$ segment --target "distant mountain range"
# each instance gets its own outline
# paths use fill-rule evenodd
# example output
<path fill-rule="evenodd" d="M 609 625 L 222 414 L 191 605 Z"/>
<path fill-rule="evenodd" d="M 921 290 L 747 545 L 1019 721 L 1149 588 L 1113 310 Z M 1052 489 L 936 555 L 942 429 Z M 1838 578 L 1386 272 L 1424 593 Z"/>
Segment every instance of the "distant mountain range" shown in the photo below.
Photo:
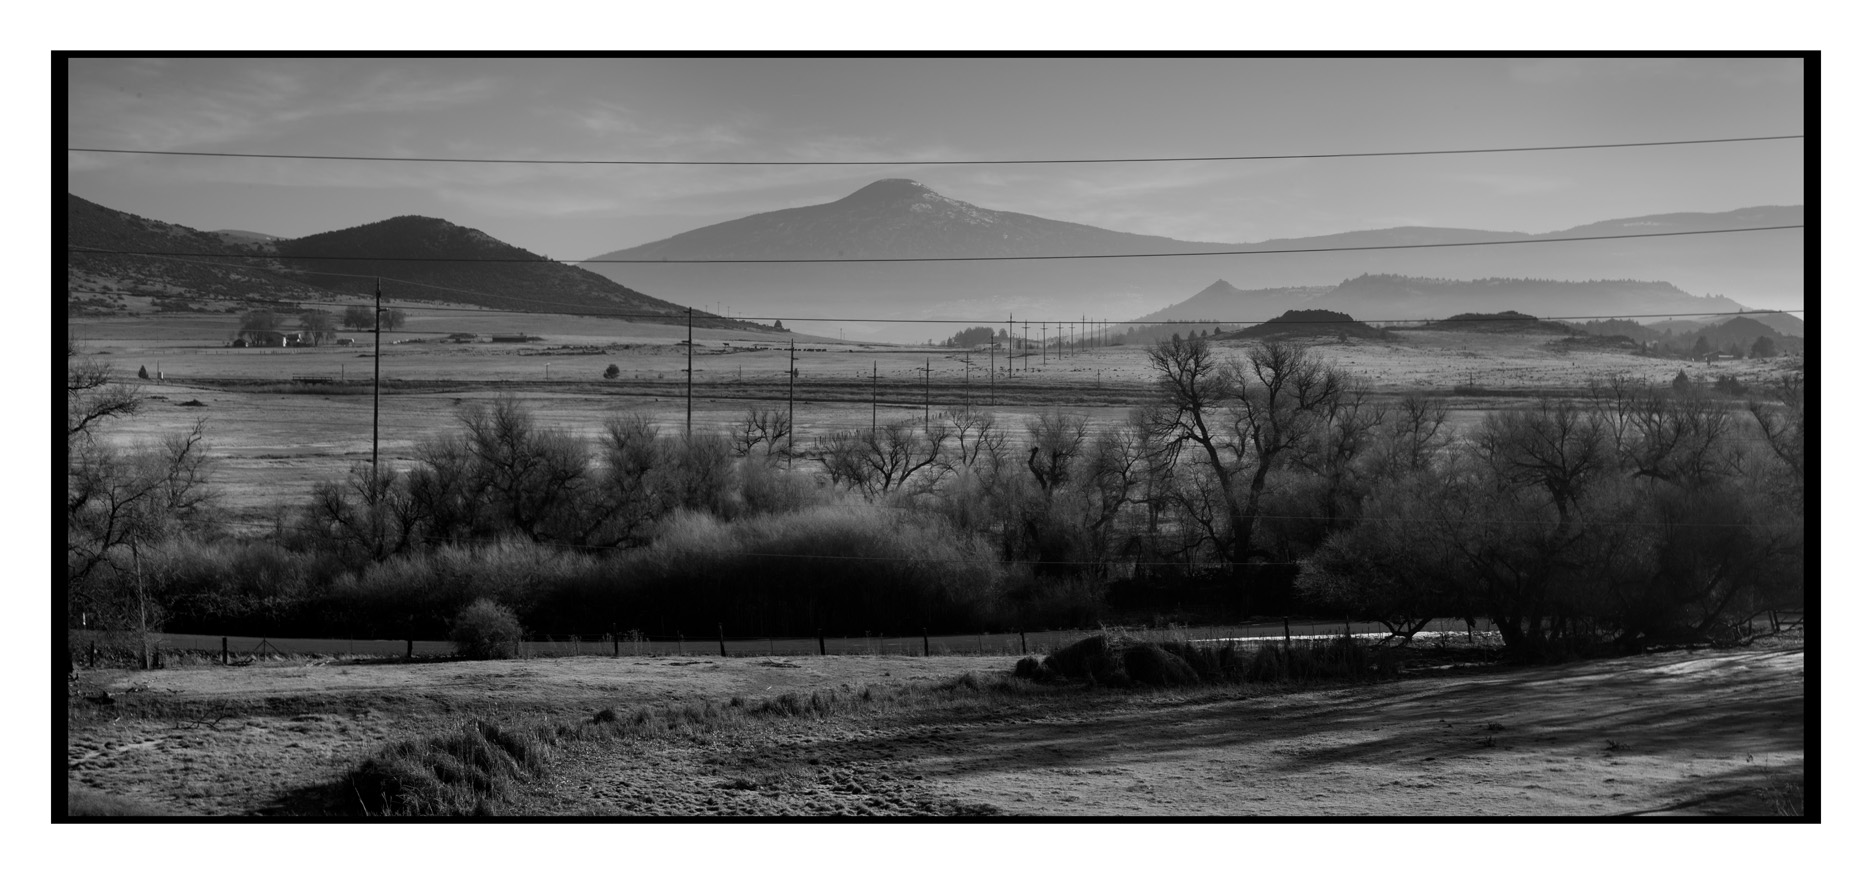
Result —
<path fill-rule="evenodd" d="M 386 296 L 531 310 L 626 310 L 676 318 L 688 303 L 720 303 L 752 314 L 761 323 L 868 317 L 1054 321 L 1089 317 L 1208 321 L 1258 321 L 1304 306 L 1349 313 L 1356 319 L 1437 319 L 1468 311 L 1518 310 L 1544 316 L 1620 317 L 1733 310 L 1767 299 L 1797 300 L 1803 287 L 1803 232 L 1791 231 L 1550 244 L 1238 255 L 1221 252 L 1493 242 L 1803 223 L 1803 207 L 1757 207 L 1723 213 L 1679 213 L 1610 220 L 1545 234 L 1406 226 L 1255 243 L 1196 242 L 1122 232 L 982 207 L 944 196 L 912 180 L 887 178 L 828 203 L 752 215 L 601 255 L 577 267 L 557 263 L 443 219 L 405 216 L 294 240 L 243 230 L 201 231 L 123 213 L 68 194 L 67 229 L 69 244 L 106 249 L 244 256 L 205 263 L 73 253 L 67 267 L 73 290 L 141 288 L 240 298 L 316 299 L 369 293 L 373 276 L 386 279 Z M 694 259 L 866 259 L 1012 257 L 1121 254 L 1167 256 L 1066 260 L 776 264 L 666 263 Z M 913 325 L 884 329 L 875 339 L 935 339 L 956 329 Z M 366 260 L 371 258 L 492 258 L 514 263 Z M 236 269 L 235 264 L 264 264 L 285 273 Z"/>
<path fill-rule="evenodd" d="M 67 257 L 69 291 L 132 291 L 244 301 L 318 301 L 371 295 L 380 277 L 388 299 L 444 302 L 513 310 L 607 314 L 624 312 L 665 322 L 684 318 L 684 306 L 639 293 L 585 270 L 558 263 L 504 243 L 484 233 L 435 218 L 407 215 L 357 227 L 290 239 L 242 231 L 203 232 L 114 210 L 68 194 L 67 243 L 77 249 L 194 254 L 197 258 L 159 258 L 74 252 Z M 698 314 L 698 324 L 727 327 L 733 320 Z M 265 266 L 266 270 L 242 269 L 239 265 Z M 759 327 L 734 321 L 737 328 Z"/>
<path fill-rule="evenodd" d="M 1146 315 L 1135 321 L 1150 322 L 1185 321 L 1200 322 L 1248 322 L 1270 320 L 1335 290 L 1333 285 L 1258 289 L 1239 289 L 1220 278 L 1192 297 Z"/>
<path fill-rule="evenodd" d="M 986 208 L 945 196 L 910 179 L 886 179 L 827 203 L 751 215 L 597 256 L 583 265 L 620 282 L 676 299 L 715 299 L 758 314 L 835 316 L 864 307 L 864 315 L 1034 320 L 1071 319 L 1082 314 L 1159 308 L 1150 318 L 1242 320 L 1271 317 L 1304 302 L 1307 288 L 1331 287 L 1360 274 L 1447 277 L 1458 281 L 1508 276 L 1579 281 L 1633 277 L 1635 289 L 1657 282 L 1716 300 L 1799 299 L 1803 285 L 1803 232 L 1795 231 L 1523 245 L 1231 256 L 1219 252 L 1496 242 L 1802 224 L 1802 206 L 1755 207 L 1723 213 L 1677 213 L 1615 219 L 1542 234 L 1449 228 L 1403 227 L 1250 243 L 1197 242 L 1134 234 Z M 723 259 L 875 259 L 1147 254 L 1167 257 L 985 262 L 802 264 L 602 263 L 615 260 L 671 261 Z M 1530 309 L 1547 316 L 1562 307 L 1589 315 L 1649 314 L 1658 297 L 1629 302 L 1616 297 L 1581 301 L 1551 298 Z M 1444 318 L 1479 304 L 1450 310 L 1403 312 L 1396 307 L 1368 317 Z M 1206 301 L 1182 301 L 1182 290 L 1205 284 Z M 1527 306 L 1509 301 L 1490 310 Z"/>
<path fill-rule="evenodd" d="M 1222 322 L 1268 320 L 1277 312 L 1303 305 L 1350 315 L 1359 321 L 1422 320 L 1429 313 L 1455 314 L 1509 310 L 1540 313 L 1553 318 L 1577 318 L 1631 315 L 1713 314 L 1691 320 L 1692 331 L 1749 307 L 1724 296 L 1693 296 L 1669 283 L 1626 280 L 1567 281 L 1499 278 L 1459 280 L 1378 274 L 1358 276 L 1334 286 L 1241 290 L 1219 280 L 1185 301 L 1135 320 L 1143 322 L 1165 321 Z M 1774 321 L 1781 332 L 1801 337 L 1804 322 L 1784 313 L 1761 315 L 1767 325 Z"/>

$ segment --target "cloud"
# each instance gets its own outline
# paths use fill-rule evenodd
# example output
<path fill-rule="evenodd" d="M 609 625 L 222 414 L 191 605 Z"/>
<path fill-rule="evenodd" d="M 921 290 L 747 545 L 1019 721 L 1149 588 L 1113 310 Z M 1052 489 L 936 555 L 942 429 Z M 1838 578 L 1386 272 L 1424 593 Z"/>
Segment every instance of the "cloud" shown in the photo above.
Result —
<path fill-rule="evenodd" d="M 699 155 L 720 156 L 723 151 L 745 147 L 757 141 L 758 119 L 746 114 L 734 114 L 700 123 L 667 118 L 655 118 L 642 111 L 610 101 L 590 100 L 579 106 L 548 111 L 549 118 L 570 128 L 570 132 L 582 132 L 607 151 L 592 155 L 592 160 L 678 160 Z"/>
<path fill-rule="evenodd" d="M 500 93 L 500 82 L 491 78 L 436 75 L 392 67 L 366 72 L 330 64 L 299 62 L 201 62 L 183 65 L 138 59 L 114 68 L 100 64 L 73 66 L 74 80 L 68 93 L 69 131 L 75 145 L 154 150 L 183 150 L 323 139 L 328 130 L 307 127 L 308 122 L 339 120 L 354 116 L 429 112 L 474 105 Z M 356 130 L 349 126 L 333 125 L 333 132 Z"/>
<path fill-rule="evenodd" d="M 1484 173 L 1454 174 L 1451 178 L 1458 183 L 1486 188 L 1491 194 L 1499 196 L 1522 196 L 1551 194 L 1579 187 L 1577 180 L 1559 177 L 1530 174 Z"/>
<path fill-rule="evenodd" d="M 1542 58 L 1515 62 L 1509 69 L 1509 75 L 1515 81 L 1523 84 L 1544 86 L 1643 79 L 1694 80 L 1715 80 L 1743 86 L 1755 86 L 1767 84 L 1798 85 L 1802 83 L 1802 62 L 1794 59 L 1709 58 Z"/>

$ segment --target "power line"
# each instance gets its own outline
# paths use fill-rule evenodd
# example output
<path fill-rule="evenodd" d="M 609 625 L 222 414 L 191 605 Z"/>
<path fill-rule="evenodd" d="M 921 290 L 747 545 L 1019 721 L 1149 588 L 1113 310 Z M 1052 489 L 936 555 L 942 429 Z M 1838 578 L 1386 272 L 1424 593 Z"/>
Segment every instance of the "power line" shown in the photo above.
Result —
<path fill-rule="evenodd" d="M 168 256 L 188 258 L 235 259 L 269 258 L 305 261 L 460 263 L 657 264 L 792 264 L 1035 261 L 1197 257 L 1452 248 L 1673 237 L 1804 229 L 1806 224 L 1566 237 L 1535 237 L 1526 239 L 1299 248 L 1142 253 L 1039 255 L 894 257 L 890 258 L 794 258 L 694 259 L 660 258 L 628 259 L 467 258 L 396 256 L 267 255 L 117 250 L 73 246 L 67 253 Z"/>
<path fill-rule="evenodd" d="M 68 147 L 67 152 L 169 156 L 403 163 L 448 163 L 465 164 L 683 166 L 923 166 L 1229 162 L 1271 160 L 1364 158 L 1609 149 L 1733 143 L 1803 139 L 1805 134 L 1608 143 L 1480 148 L 1212 156 L 1052 159 L 913 160 L 762 160 L 730 161 L 623 159 L 519 159 L 333 155 L 85 148 Z"/>
<path fill-rule="evenodd" d="M 1335 320 L 1287 320 L 1277 323 L 1274 319 L 1160 320 L 1133 320 L 1115 324 L 1119 327 L 1163 325 L 1194 326 L 1323 325 L 1379 324 L 1406 325 L 1468 324 L 1502 322 L 1631 320 L 1805 313 L 1805 308 L 1762 309 L 1640 314 L 1528 316 L 1513 317 L 1489 315 L 1460 319 L 1441 317 L 1357 320 L 1350 322 Z M 673 318 L 678 314 L 662 311 L 602 310 L 590 312 L 485 308 L 466 310 L 459 306 L 436 306 L 417 304 L 401 304 L 395 309 L 470 314 L 554 315 L 578 317 Z M 280 299 L 235 298 L 114 291 L 75 291 L 68 294 L 101 297 L 144 298 L 211 303 L 238 303 L 251 306 L 264 304 L 296 308 L 311 306 L 338 306 L 340 302 L 300 301 Z M 753 324 L 774 319 L 799 322 L 834 322 L 916 324 L 965 324 L 991 328 L 990 319 L 886 318 L 782 316 L 763 315 L 737 319 L 715 318 Z M 435 286 L 422 286 L 464 294 L 510 300 L 492 294 Z M 390 333 L 421 334 L 445 334 L 453 332 L 398 330 Z M 241 269 L 274 269 L 257 267 Z"/>

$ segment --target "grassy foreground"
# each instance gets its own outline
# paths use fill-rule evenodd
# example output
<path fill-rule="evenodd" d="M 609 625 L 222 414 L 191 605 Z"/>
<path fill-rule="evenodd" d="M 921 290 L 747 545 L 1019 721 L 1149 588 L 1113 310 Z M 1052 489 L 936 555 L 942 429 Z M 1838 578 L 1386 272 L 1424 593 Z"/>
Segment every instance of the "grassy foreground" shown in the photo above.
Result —
<path fill-rule="evenodd" d="M 1257 684 L 1296 686 L 1381 680 L 1397 675 L 1390 652 L 1345 639 L 1244 647 L 1097 635 L 1064 647 L 1045 659 L 1023 658 L 1013 674 L 967 673 L 946 681 L 793 692 L 753 701 L 737 696 L 726 700 L 602 710 L 583 722 L 506 727 L 473 718 L 446 735 L 393 743 L 364 762 L 332 790 L 339 815 L 480 816 L 503 814 L 520 784 L 543 771 L 569 745 L 675 737 L 692 739 L 774 721 L 933 713 L 955 717 L 1007 711 L 1012 701 L 1082 695 L 1100 687 L 1131 689 Z"/>

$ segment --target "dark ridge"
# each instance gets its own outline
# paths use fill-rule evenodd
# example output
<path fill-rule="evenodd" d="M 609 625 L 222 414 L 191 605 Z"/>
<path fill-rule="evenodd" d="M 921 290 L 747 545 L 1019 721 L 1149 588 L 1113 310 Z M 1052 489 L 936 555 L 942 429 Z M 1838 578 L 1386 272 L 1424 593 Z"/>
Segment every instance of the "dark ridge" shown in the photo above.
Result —
<path fill-rule="evenodd" d="M 1227 335 L 1225 339 L 1305 338 L 1366 339 L 1386 339 L 1389 335 L 1387 331 L 1375 328 L 1344 313 L 1319 309 L 1288 310 L 1262 324 Z"/>

